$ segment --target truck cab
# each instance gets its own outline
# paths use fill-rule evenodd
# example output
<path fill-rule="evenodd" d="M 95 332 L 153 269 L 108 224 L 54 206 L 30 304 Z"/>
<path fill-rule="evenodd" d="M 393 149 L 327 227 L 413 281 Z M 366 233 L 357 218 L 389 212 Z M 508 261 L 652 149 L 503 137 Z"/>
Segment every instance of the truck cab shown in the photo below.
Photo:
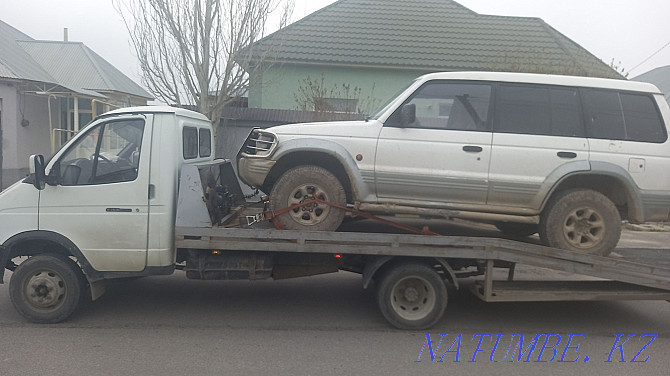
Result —
<path fill-rule="evenodd" d="M 0 198 L 0 244 L 7 250 L 0 254 L 0 265 L 17 256 L 32 256 L 43 253 L 55 253 L 74 257 L 91 280 L 113 277 L 113 274 L 171 274 L 175 265 L 174 230 L 179 171 L 182 165 L 208 162 L 214 159 L 212 129 L 211 122 L 203 115 L 187 110 L 169 107 L 132 107 L 112 111 L 97 118 L 71 140 L 47 162 L 39 156 L 31 156 L 31 175 L 2 192 Z"/>

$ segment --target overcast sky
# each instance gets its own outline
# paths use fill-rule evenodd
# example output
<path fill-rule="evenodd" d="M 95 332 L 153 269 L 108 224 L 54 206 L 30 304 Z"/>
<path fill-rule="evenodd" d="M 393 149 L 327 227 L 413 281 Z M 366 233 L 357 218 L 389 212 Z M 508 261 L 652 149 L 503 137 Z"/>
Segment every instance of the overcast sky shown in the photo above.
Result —
<path fill-rule="evenodd" d="M 480 14 L 539 17 L 607 63 L 614 60 L 631 73 L 631 78 L 660 66 L 670 65 L 670 0 L 457 0 L 463 5 Z M 36 39 L 51 40 L 63 40 L 63 28 L 69 28 L 69 40 L 82 42 L 139 83 L 140 73 L 128 39 L 128 34 L 120 17 L 115 11 L 110 0 L 0 0 L 0 19 Z M 335 1 L 331 0 L 297 0 L 293 19 L 297 20 Z M 643 64 L 646 59 L 662 48 L 660 52 Z"/>

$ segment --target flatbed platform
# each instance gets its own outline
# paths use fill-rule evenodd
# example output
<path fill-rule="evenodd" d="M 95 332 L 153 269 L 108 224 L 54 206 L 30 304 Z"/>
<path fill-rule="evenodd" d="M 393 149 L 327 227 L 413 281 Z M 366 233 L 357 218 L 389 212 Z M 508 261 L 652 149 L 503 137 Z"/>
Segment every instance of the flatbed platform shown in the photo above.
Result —
<path fill-rule="evenodd" d="M 176 247 L 183 248 L 241 251 L 349 254 L 376 256 L 405 257 L 428 257 L 444 259 L 465 259 L 476 260 L 485 265 L 485 284 L 489 284 L 496 295 L 490 293 L 484 294 L 489 301 L 572 300 L 638 299 L 670 300 L 670 268 L 659 266 L 652 262 L 640 263 L 614 257 L 606 257 L 584 254 L 506 239 L 477 237 L 445 236 L 432 236 L 397 234 L 340 232 L 315 232 L 262 229 L 210 228 L 176 227 Z M 494 280 L 492 271 L 496 261 L 512 265 L 521 264 L 604 279 L 614 283 L 559 281 L 517 281 L 501 283 Z"/>

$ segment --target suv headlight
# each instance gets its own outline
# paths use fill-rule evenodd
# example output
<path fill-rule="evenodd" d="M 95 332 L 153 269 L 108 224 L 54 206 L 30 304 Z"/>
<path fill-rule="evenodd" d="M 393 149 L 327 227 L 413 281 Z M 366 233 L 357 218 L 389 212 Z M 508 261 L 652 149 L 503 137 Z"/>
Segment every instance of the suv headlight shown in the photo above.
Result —
<path fill-rule="evenodd" d="M 277 137 L 272 133 L 258 129 L 256 129 L 251 132 L 242 148 L 241 153 L 246 154 L 247 156 L 268 157 L 273 151 L 277 144 Z"/>

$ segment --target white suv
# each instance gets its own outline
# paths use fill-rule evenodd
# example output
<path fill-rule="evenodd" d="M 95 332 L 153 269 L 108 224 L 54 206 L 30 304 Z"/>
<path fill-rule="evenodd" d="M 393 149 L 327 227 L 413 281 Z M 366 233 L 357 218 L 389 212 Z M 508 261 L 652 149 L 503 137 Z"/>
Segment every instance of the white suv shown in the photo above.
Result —
<path fill-rule="evenodd" d="M 596 254 L 608 254 L 616 245 L 620 235 L 622 218 L 634 223 L 649 221 L 668 221 L 670 213 L 670 145 L 667 126 L 670 119 L 670 109 L 659 90 L 653 85 L 630 81 L 546 75 L 483 72 L 453 72 L 424 75 L 415 80 L 376 114 L 365 121 L 298 124 L 253 130 L 238 155 L 238 171 L 243 182 L 269 194 L 272 210 L 288 207 L 317 197 L 340 205 L 351 204 L 361 210 L 389 214 L 415 214 L 438 217 L 454 217 L 493 223 L 502 231 L 519 235 L 538 233 L 546 245 Z M 345 215 L 342 211 L 320 204 L 312 204 L 292 210 L 278 218 L 283 227 L 289 229 L 336 230 Z"/>

